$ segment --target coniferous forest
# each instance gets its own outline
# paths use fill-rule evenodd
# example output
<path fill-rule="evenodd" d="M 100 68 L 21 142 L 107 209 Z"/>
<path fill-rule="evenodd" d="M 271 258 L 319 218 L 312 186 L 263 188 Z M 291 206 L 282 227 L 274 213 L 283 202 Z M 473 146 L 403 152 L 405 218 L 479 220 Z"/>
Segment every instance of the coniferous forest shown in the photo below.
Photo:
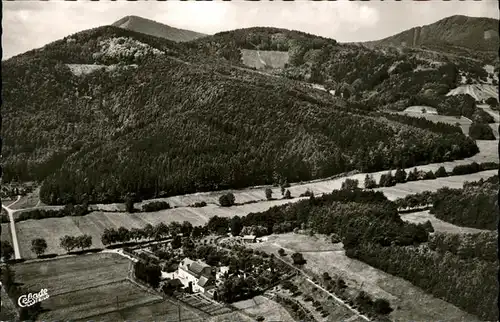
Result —
<path fill-rule="evenodd" d="M 123 201 L 127 194 L 134 192 L 139 199 L 273 183 L 301 181 L 324 177 L 352 170 L 373 171 L 467 157 L 479 152 L 475 143 L 460 133 L 442 125 L 435 126 L 424 122 L 412 122 L 370 114 L 324 92 L 312 91 L 297 81 L 261 75 L 223 62 L 222 54 L 216 51 L 212 60 L 202 50 L 111 27 L 103 27 L 71 36 L 45 47 L 2 62 L 4 113 L 10 120 L 4 127 L 4 181 L 31 180 L 42 182 L 41 198 L 46 204 L 88 203 Z M 90 74 L 74 75 L 65 63 L 110 64 L 115 68 L 98 70 Z M 111 49 L 114 45 L 129 48 L 118 56 Z M 136 45 L 139 40 L 148 46 Z"/>

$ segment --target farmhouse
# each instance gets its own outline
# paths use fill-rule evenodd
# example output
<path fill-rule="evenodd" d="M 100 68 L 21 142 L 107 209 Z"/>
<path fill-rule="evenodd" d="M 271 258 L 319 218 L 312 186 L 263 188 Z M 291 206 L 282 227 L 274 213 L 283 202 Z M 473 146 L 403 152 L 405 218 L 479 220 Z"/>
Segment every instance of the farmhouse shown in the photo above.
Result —
<path fill-rule="evenodd" d="M 215 269 L 208 265 L 202 262 L 194 261 L 188 258 L 184 258 L 179 265 L 177 276 L 182 283 L 187 287 L 191 288 L 193 292 L 205 292 L 215 287 Z"/>
<path fill-rule="evenodd" d="M 257 238 L 255 235 L 246 235 L 244 236 L 243 237 L 243 241 L 246 243 L 255 243 Z"/>

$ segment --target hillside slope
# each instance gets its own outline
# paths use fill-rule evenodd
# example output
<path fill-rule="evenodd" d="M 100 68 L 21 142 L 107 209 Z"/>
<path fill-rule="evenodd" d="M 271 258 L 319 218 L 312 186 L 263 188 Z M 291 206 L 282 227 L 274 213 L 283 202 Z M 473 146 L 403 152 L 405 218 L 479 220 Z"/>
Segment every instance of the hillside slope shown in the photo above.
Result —
<path fill-rule="evenodd" d="M 423 26 L 415 27 L 392 36 L 376 41 L 366 42 L 365 44 L 369 46 L 400 46 L 407 47 L 428 48 L 447 53 L 451 53 L 475 56 L 475 52 L 482 52 L 497 55 L 499 43 L 499 20 L 490 18 L 480 17 L 472 17 L 456 15 L 448 17 L 431 24 Z"/>
<path fill-rule="evenodd" d="M 127 16 L 113 23 L 112 25 L 117 27 L 126 29 L 137 32 L 178 42 L 186 42 L 207 36 L 205 34 L 183 29 L 179 29 L 144 18 L 136 16 Z"/>
<path fill-rule="evenodd" d="M 2 63 L 2 115 L 10 121 L 4 125 L 4 180 L 42 180 L 41 200 L 48 204 L 89 201 L 95 203 L 122 200 L 129 193 L 135 193 L 142 198 L 176 195 L 192 192 L 246 187 L 252 185 L 299 181 L 325 177 L 355 169 L 374 171 L 402 165 L 406 166 L 466 157 L 478 152 L 477 146 L 457 129 L 433 127 L 427 123 L 389 120 L 379 115 L 368 116 L 350 103 L 324 92 L 308 88 L 292 80 L 264 75 L 229 64 L 217 55 L 209 57 L 195 47 L 109 26 L 79 33 Z M 77 64 L 113 66 L 75 74 Z"/>

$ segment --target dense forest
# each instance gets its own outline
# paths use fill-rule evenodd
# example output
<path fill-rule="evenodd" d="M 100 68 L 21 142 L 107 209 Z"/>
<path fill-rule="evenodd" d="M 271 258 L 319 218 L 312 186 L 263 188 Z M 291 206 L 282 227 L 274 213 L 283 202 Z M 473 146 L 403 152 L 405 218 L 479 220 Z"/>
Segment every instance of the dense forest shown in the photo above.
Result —
<path fill-rule="evenodd" d="M 373 171 L 469 157 L 479 151 L 472 140 L 457 132 L 428 125 L 402 123 L 384 118 L 364 115 L 341 99 L 319 91 L 312 91 L 292 80 L 261 75 L 216 60 L 209 62 L 196 62 L 194 49 L 151 37 L 111 27 L 104 27 L 74 35 L 38 50 L 2 62 L 4 113 L 11 120 L 4 126 L 4 181 L 19 180 L 43 181 L 40 196 L 46 204 L 89 203 L 123 201 L 127 193 L 135 193 L 139 199 L 273 183 L 301 181 L 324 177 L 352 170 Z M 112 69 L 103 69 L 77 76 L 63 63 L 121 63 Z M 178 58 L 179 52 L 186 56 L 186 62 Z"/>

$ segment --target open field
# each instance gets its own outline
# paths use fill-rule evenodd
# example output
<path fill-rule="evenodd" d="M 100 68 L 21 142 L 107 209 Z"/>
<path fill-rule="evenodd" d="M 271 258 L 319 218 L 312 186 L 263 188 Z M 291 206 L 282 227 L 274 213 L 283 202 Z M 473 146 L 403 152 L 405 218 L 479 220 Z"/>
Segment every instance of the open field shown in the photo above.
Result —
<path fill-rule="evenodd" d="M 442 115 L 427 113 L 422 113 L 419 111 L 406 111 L 406 110 L 402 112 L 396 112 L 395 114 L 405 115 L 418 118 L 422 117 L 429 121 L 446 123 L 449 124 L 454 125 L 458 123 L 464 134 L 468 135 L 468 131 L 470 126 L 472 122 L 468 119 L 463 117 L 457 118 L 459 117 Z"/>
<path fill-rule="evenodd" d="M 433 215 L 428 211 L 423 211 L 404 214 L 400 215 L 403 220 L 414 223 L 424 223 L 428 220 L 430 221 L 436 232 L 455 233 L 471 233 L 488 232 L 488 230 L 484 230 L 466 227 L 461 227 L 441 220 L 437 218 Z"/>
<path fill-rule="evenodd" d="M 252 299 L 247 300 L 234 303 L 233 305 L 237 308 L 243 311 L 250 316 L 256 318 L 259 316 L 263 316 L 266 320 L 264 321 L 273 321 L 277 322 L 280 321 L 284 322 L 293 321 L 293 318 L 289 314 L 286 309 L 276 302 L 266 297 L 262 296 L 257 296 Z"/>
<path fill-rule="evenodd" d="M 438 114 L 437 110 L 435 108 L 428 106 L 411 106 L 407 108 L 403 111 L 406 112 L 420 114 Z M 422 112 L 423 108 L 425 111 L 425 113 Z"/>
<path fill-rule="evenodd" d="M 164 301 L 155 301 L 145 305 L 141 304 L 137 306 L 131 306 L 123 308 L 121 303 L 119 303 L 120 310 L 94 316 L 92 316 L 90 320 L 97 321 L 154 321 L 179 322 L 179 306 L 166 300 Z M 181 321 L 186 322 L 202 322 L 205 320 L 186 308 L 181 306 L 180 311 Z M 76 321 L 83 322 L 89 321 L 89 319 L 76 320 Z M 145 295 L 143 291 L 143 296 Z M 148 294 L 147 296 L 152 296 Z"/>
<path fill-rule="evenodd" d="M 392 320 L 403 321 L 434 321 L 445 318 L 450 321 L 477 321 L 477 318 L 466 313 L 451 304 L 427 294 L 404 279 L 393 276 L 359 261 L 348 258 L 343 250 L 333 251 L 303 252 L 304 258 L 308 261 L 303 268 L 319 275 L 326 271 L 332 276 L 341 275 L 349 287 L 360 287 L 374 298 L 384 298 L 390 301 L 391 305 L 396 310 L 389 315 Z M 279 248 L 284 248 L 289 254 L 297 250 L 284 247 L 288 244 L 289 237 L 285 238 L 285 243 L 281 244 L 280 235 L 272 235 L 276 238 L 270 238 L 268 242 L 249 244 L 253 248 L 276 254 Z"/>
<path fill-rule="evenodd" d="M 245 315 L 240 312 L 233 312 L 225 314 L 214 317 L 212 317 L 207 321 L 210 322 L 254 322 L 255 320 Z M 292 321 L 294 320 L 289 320 Z"/>
<path fill-rule="evenodd" d="M 161 222 L 168 223 L 174 221 L 189 221 L 194 225 L 204 224 L 207 221 L 201 217 L 191 213 L 189 208 L 173 209 L 174 213 L 167 213 L 163 212 L 130 214 L 126 213 L 111 213 L 95 212 L 85 216 L 77 217 L 72 217 L 50 218 L 38 220 L 29 220 L 16 223 L 16 227 L 18 238 L 20 245 L 20 250 L 22 258 L 29 258 L 34 256 L 30 249 L 31 240 L 35 238 L 45 238 L 48 246 L 47 253 L 53 253 L 62 254 L 67 252 L 59 246 L 60 240 L 64 235 L 77 236 L 85 234 L 92 236 L 92 248 L 100 248 L 104 247 L 100 240 L 105 228 L 118 228 L 122 226 L 128 228 L 141 228 L 149 224 L 155 225 Z"/>
<path fill-rule="evenodd" d="M 468 94 L 472 96 L 476 101 L 484 100 L 490 97 L 498 98 L 498 86 L 493 85 L 481 84 L 475 84 L 473 85 L 461 85 L 447 93 L 447 96 L 453 95 L 464 94 Z"/>
<path fill-rule="evenodd" d="M 16 280 L 22 283 L 21 287 L 30 292 L 36 292 L 43 288 L 47 288 L 50 298 L 42 302 L 43 308 L 47 310 L 40 315 L 40 320 L 56 320 L 61 319 L 82 320 L 108 318 L 113 321 L 115 316 L 118 320 L 131 319 L 135 320 L 155 316 L 165 320 L 167 315 L 172 316 L 171 321 L 176 321 L 178 314 L 178 306 L 172 303 L 164 301 L 162 297 L 151 293 L 144 290 L 127 279 L 131 263 L 127 258 L 111 253 L 96 254 L 76 256 L 37 262 L 17 264 L 14 268 Z M 198 317 L 191 313 L 192 322 Z"/>
<path fill-rule="evenodd" d="M 251 67 L 255 67 L 256 69 L 275 68 L 283 68 L 286 63 L 288 63 L 289 55 L 287 51 L 269 51 L 255 50 L 241 49 L 242 56 L 242 60 L 245 65 Z"/>
<path fill-rule="evenodd" d="M 93 247 L 103 248 L 100 238 L 105 228 L 118 228 L 122 226 L 129 229 L 134 227 L 141 228 L 149 223 L 155 225 L 161 222 L 168 223 L 174 221 L 188 221 L 195 225 L 202 225 L 215 215 L 222 217 L 244 216 L 249 213 L 265 211 L 271 207 L 301 200 L 305 198 L 295 198 L 291 200 L 282 200 L 264 201 L 230 207 L 221 207 L 211 204 L 205 207 L 199 208 L 185 207 L 170 209 L 152 213 L 135 213 L 137 214 L 96 212 L 80 217 L 49 218 L 38 220 L 28 220 L 16 223 L 16 227 L 21 256 L 26 259 L 34 256 L 30 249 L 31 240 L 38 237 L 46 239 L 48 246 L 47 253 L 55 253 L 62 254 L 66 251 L 59 246 L 60 238 L 65 235 L 77 236 L 88 233 L 92 237 Z M 465 181 L 476 181 L 482 178 L 486 179 L 496 174 L 496 169 L 472 174 L 404 183 L 395 186 L 375 189 L 383 191 L 390 200 L 401 198 L 407 195 L 425 191 L 436 191 L 442 187 L 461 188 Z M 290 188 L 293 197 L 310 189 L 317 195 L 324 193 L 329 193 L 334 189 L 340 189 L 342 182 L 346 179 L 341 179 L 317 182 L 294 186 Z M 437 164 L 419 167 L 426 170 L 437 170 Z M 362 186 L 365 174 L 359 174 L 351 177 L 359 180 Z M 256 189 L 254 193 L 258 196 L 264 192 Z M 381 174 L 386 172 L 382 172 L 374 175 L 377 181 Z M 455 163 L 445 167 L 450 170 Z"/>
<path fill-rule="evenodd" d="M 11 246 L 13 242 L 12 241 L 11 233 L 9 223 L 2 223 L 1 226 L 1 233 L 0 240 L 3 241 L 9 241 L 11 244 Z"/>

